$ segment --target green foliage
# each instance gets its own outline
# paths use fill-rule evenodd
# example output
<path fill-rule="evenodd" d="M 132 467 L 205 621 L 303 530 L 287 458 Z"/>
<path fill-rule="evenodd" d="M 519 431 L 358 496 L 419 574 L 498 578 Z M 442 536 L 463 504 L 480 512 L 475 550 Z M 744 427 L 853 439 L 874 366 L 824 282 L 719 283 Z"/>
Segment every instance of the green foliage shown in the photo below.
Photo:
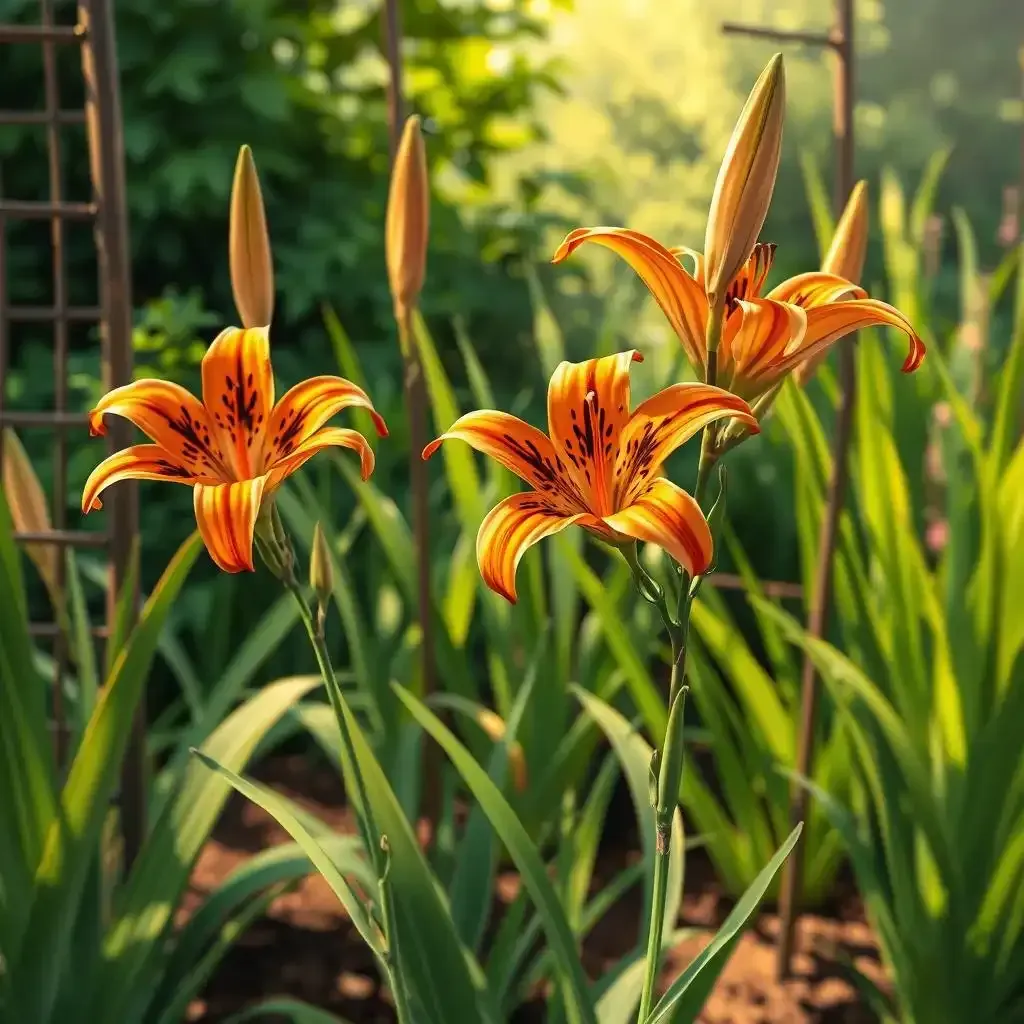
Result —
<path fill-rule="evenodd" d="M 196 534 L 185 542 L 146 601 L 136 625 L 111 643 L 110 668 L 100 689 L 87 680 L 93 669 L 88 619 L 68 637 L 79 676 L 64 681 L 68 721 L 83 725 L 71 730 L 70 764 L 64 783 L 58 783 L 50 731 L 46 681 L 38 672 L 24 613 L 27 603 L 6 502 L 0 493 L 0 589 L 5 609 L 0 630 L 0 694 L 5 706 L 0 721 L 0 787 L 6 809 L 0 832 L 0 1013 L 4 1020 L 61 1021 L 84 1015 L 91 1021 L 124 1024 L 173 1024 L 200 991 L 230 945 L 277 891 L 308 873 L 311 864 L 291 846 L 256 859 L 227 879 L 183 928 L 175 918 L 196 859 L 221 812 L 230 787 L 202 769 L 173 757 L 153 780 L 149 810 L 155 816 L 138 857 L 124 876 L 111 806 L 137 706 L 157 650 L 174 644 L 166 622 L 202 545 Z M 202 719 L 194 737 L 210 756 L 235 769 L 242 768 L 295 702 L 317 686 L 319 677 L 296 677 L 269 684 L 237 707 L 224 706 L 214 720 Z M 72 604 L 63 621 L 74 622 L 85 613 L 81 594 L 87 581 L 72 575 L 68 589 Z M 136 581 L 132 570 L 120 604 L 130 602 Z M 331 839 L 332 857 L 348 848 Z"/>
<path fill-rule="evenodd" d="M 861 573 L 872 586 L 857 593 L 859 624 L 848 623 L 848 656 L 826 642 L 810 640 L 793 620 L 776 614 L 782 628 L 809 651 L 826 683 L 852 747 L 857 800 L 839 800 L 808 782 L 843 839 L 894 980 L 893 1018 L 906 1022 L 1005 1021 L 1017 1015 L 1024 992 L 1024 937 L 1019 909 L 1024 803 L 1021 798 L 1018 720 L 1024 695 L 1018 608 L 1021 510 L 1024 506 L 1024 446 L 1002 454 L 988 446 L 992 434 L 951 389 L 948 393 L 970 455 L 953 502 L 966 511 L 969 526 L 952 534 L 949 547 L 935 563 L 917 536 L 904 463 L 892 432 L 892 416 L 873 390 L 862 399 L 856 482 L 857 508 L 866 530 L 857 551 Z M 867 379 L 884 379 L 873 345 L 862 352 L 861 371 Z M 933 371 L 940 380 L 947 374 L 937 355 Z M 975 557 L 964 560 L 961 545 L 971 546 Z M 1017 333 L 1015 349 L 1024 344 L 1024 333 Z"/>

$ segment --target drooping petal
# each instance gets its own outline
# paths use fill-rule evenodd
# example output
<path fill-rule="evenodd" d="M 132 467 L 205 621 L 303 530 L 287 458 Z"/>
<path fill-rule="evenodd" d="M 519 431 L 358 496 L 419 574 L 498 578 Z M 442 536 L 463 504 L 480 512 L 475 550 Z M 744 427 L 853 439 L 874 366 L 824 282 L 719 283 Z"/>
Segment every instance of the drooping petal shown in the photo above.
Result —
<path fill-rule="evenodd" d="M 807 309 L 844 299 L 859 299 L 868 296 L 865 290 L 847 279 L 828 273 L 815 271 L 800 274 L 783 281 L 769 292 L 765 298 L 800 306 Z"/>
<path fill-rule="evenodd" d="M 264 441 L 274 400 L 274 384 L 270 359 L 268 330 L 265 326 L 243 329 L 229 328 L 221 332 L 209 347 L 202 361 L 203 399 L 220 446 L 237 480 L 249 479 L 262 473 Z"/>
<path fill-rule="evenodd" d="M 757 243 L 749 257 L 726 290 L 726 303 L 736 300 L 749 299 L 758 297 L 771 269 L 777 247 L 775 243 Z"/>
<path fill-rule="evenodd" d="M 630 504 L 658 474 L 661 465 L 671 453 L 710 423 L 725 417 L 733 417 L 744 423 L 754 432 L 758 431 L 757 422 L 747 404 L 743 399 L 720 388 L 698 383 L 679 383 L 659 392 L 638 406 L 622 434 L 615 462 L 614 477 L 614 508 L 621 508 Z"/>
<path fill-rule="evenodd" d="M 526 550 L 541 539 L 552 535 L 580 521 L 590 521 L 593 517 L 583 512 L 567 515 L 535 493 L 522 492 L 503 499 L 483 520 L 478 533 L 476 549 L 481 576 L 488 587 L 514 604 L 517 599 L 515 580 L 517 567 Z"/>
<path fill-rule="evenodd" d="M 730 346 L 733 366 L 731 389 L 748 398 L 754 397 L 764 391 L 768 385 L 762 382 L 775 380 L 780 360 L 803 343 L 807 325 L 807 312 L 798 306 L 766 299 L 756 299 L 748 301 L 740 301 L 741 319 Z"/>
<path fill-rule="evenodd" d="M 548 392 L 549 433 L 556 451 L 566 461 L 568 472 L 586 503 L 586 507 L 599 516 L 613 511 L 612 491 L 614 462 L 622 431 L 630 417 L 630 364 L 643 359 L 634 349 L 618 354 L 577 363 L 563 362 L 557 366 L 550 380 Z"/>
<path fill-rule="evenodd" d="M 103 396 L 89 415 L 90 433 L 94 436 L 106 436 L 105 415 L 116 415 L 128 420 L 145 433 L 149 438 L 173 457 L 180 460 L 198 474 L 227 475 L 227 469 L 207 412 L 201 402 L 180 385 L 165 380 L 145 379 L 114 389 Z"/>
<path fill-rule="evenodd" d="M 210 485 L 200 484 L 194 487 L 194 509 L 200 533 L 211 558 L 223 571 L 231 573 L 254 569 L 253 554 L 253 535 L 266 483 L 265 475 L 235 482 Z"/>
<path fill-rule="evenodd" d="M 713 554 L 713 542 L 708 524 L 696 500 L 678 486 L 664 478 L 657 478 L 650 482 L 627 507 L 614 514 L 604 518 L 605 525 L 628 537 L 660 546 L 692 576 L 704 573 L 710 565 Z"/>
<path fill-rule="evenodd" d="M 324 427 L 307 438 L 292 450 L 290 454 L 276 461 L 267 473 L 266 494 L 272 492 L 290 475 L 295 472 L 310 458 L 318 452 L 328 447 L 342 447 L 352 449 L 359 454 L 362 480 L 367 480 L 373 472 L 375 461 L 374 452 L 364 436 L 356 430 L 337 427 Z"/>
<path fill-rule="evenodd" d="M 347 408 L 360 408 L 368 411 L 379 435 L 387 436 L 387 427 L 382 417 L 376 412 L 368 395 L 354 383 L 337 376 L 317 376 L 300 382 L 284 394 L 273 409 L 266 438 L 266 467 L 271 467 L 281 458 L 287 457 L 337 413 Z"/>
<path fill-rule="evenodd" d="M 461 439 L 478 451 L 494 459 L 544 495 L 549 502 L 565 509 L 578 511 L 585 507 L 584 498 L 569 473 L 566 462 L 557 454 L 551 440 L 541 431 L 513 415 L 498 411 L 482 410 L 466 414 L 456 421 L 451 428 L 424 448 L 422 455 L 423 459 L 429 459 L 446 439 Z"/>
<path fill-rule="evenodd" d="M 806 311 L 807 322 L 806 331 L 799 347 L 789 349 L 774 369 L 775 378 L 786 373 L 805 360 L 823 351 L 839 339 L 855 331 L 874 326 L 889 326 L 897 328 L 907 334 L 909 341 L 908 353 L 901 368 L 903 372 L 911 372 L 917 369 L 925 355 L 925 346 L 909 321 L 895 307 L 876 299 L 865 298 L 838 302 L 812 308 Z"/>
<path fill-rule="evenodd" d="M 695 281 L 670 251 L 654 239 L 639 232 L 621 228 L 600 227 L 589 229 L 577 229 L 569 234 L 557 249 L 552 261 L 558 264 L 585 242 L 591 241 L 610 249 L 626 260 L 648 288 L 680 339 L 687 357 L 694 369 L 703 368 L 705 360 L 704 350 L 708 306 L 702 282 Z"/>
<path fill-rule="evenodd" d="M 103 507 L 98 495 L 109 486 L 123 480 L 159 480 L 187 484 L 205 483 L 212 484 L 220 481 L 216 474 L 195 474 L 191 466 L 155 444 L 142 444 L 124 449 L 104 459 L 90 474 L 83 489 L 82 512 L 86 513 Z"/>

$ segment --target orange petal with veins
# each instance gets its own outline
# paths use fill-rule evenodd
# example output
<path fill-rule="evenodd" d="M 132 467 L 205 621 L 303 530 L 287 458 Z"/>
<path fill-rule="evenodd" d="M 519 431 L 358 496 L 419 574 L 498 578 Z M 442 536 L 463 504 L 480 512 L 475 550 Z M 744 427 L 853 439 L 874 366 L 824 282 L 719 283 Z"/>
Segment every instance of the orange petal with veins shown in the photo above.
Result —
<path fill-rule="evenodd" d="M 109 486 L 123 480 L 157 480 L 188 484 L 204 483 L 213 484 L 219 482 L 219 478 L 213 474 L 195 475 L 190 467 L 157 444 L 142 444 L 123 449 L 103 460 L 90 474 L 83 490 L 82 511 L 86 513 L 103 507 L 98 495 Z"/>
<path fill-rule="evenodd" d="M 210 485 L 200 483 L 194 487 L 194 508 L 199 531 L 213 561 L 225 572 L 253 571 L 253 535 L 266 483 L 266 477 L 259 476 L 254 478 L 235 482 Z"/>
<path fill-rule="evenodd" d="M 666 479 L 659 478 L 652 481 L 635 499 L 632 504 L 612 515 L 604 517 L 604 523 L 619 533 L 639 541 L 655 544 L 662 548 L 692 576 L 704 573 L 710 565 L 713 555 L 713 542 L 709 526 L 696 500 L 688 493 Z"/>
<path fill-rule="evenodd" d="M 290 475 L 295 472 L 310 458 L 318 452 L 328 447 L 342 447 L 352 449 L 359 454 L 362 480 L 367 480 L 373 472 L 375 461 L 374 452 L 363 435 L 357 431 L 349 428 L 325 427 L 308 437 L 289 454 L 279 459 L 268 467 L 267 493 L 273 491 Z"/>
<path fill-rule="evenodd" d="M 202 377 L 203 399 L 221 449 L 237 480 L 249 479 L 262 473 L 264 468 L 264 442 L 274 401 L 274 384 L 270 359 L 268 330 L 265 326 L 244 329 L 229 328 L 221 332 L 209 347 L 202 360 Z"/>
<path fill-rule="evenodd" d="M 525 551 L 543 538 L 553 535 L 578 522 L 593 519 L 587 513 L 567 515 L 533 492 L 522 492 L 503 499 L 483 520 L 478 533 L 476 549 L 481 576 L 488 587 L 515 605 L 517 598 L 515 579 L 517 567 Z"/>
<path fill-rule="evenodd" d="M 710 423 L 725 417 L 732 417 L 744 423 L 755 433 L 759 431 L 758 423 L 745 400 L 720 388 L 700 383 L 680 383 L 660 391 L 637 407 L 622 435 L 615 466 L 615 507 L 627 506 L 658 475 L 661 465 L 670 454 Z"/>
<path fill-rule="evenodd" d="M 90 433 L 94 436 L 105 436 L 107 431 L 104 419 L 106 415 L 116 415 L 128 420 L 173 457 L 192 467 L 195 472 L 226 476 L 225 464 L 211 420 L 201 402 L 181 386 L 165 380 L 144 379 L 112 390 L 103 396 L 89 415 Z"/>
<path fill-rule="evenodd" d="M 802 362 L 827 348 L 841 338 L 855 331 L 875 326 L 891 326 L 903 331 L 909 338 L 909 349 L 901 370 L 907 373 L 917 370 L 926 353 L 924 344 L 907 318 L 896 308 L 879 300 L 866 298 L 854 300 L 835 302 L 807 310 L 807 328 L 799 349 L 786 353 L 785 357 L 775 368 L 776 376 L 786 373 Z"/>
<path fill-rule="evenodd" d="M 342 410 L 352 407 L 368 410 L 379 436 L 387 436 L 388 432 L 383 419 L 376 411 L 366 393 L 354 383 L 337 376 L 318 376 L 300 382 L 284 394 L 272 410 L 267 438 L 267 463 L 272 464 L 276 459 L 287 455 L 320 429 L 328 420 Z"/>
<path fill-rule="evenodd" d="M 694 370 L 703 369 L 705 362 L 705 339 L 708 304 L 702 281 L 698 283 L 685 269 L 671 251 L 652 238 L 639 232 L 616 227 L 598 227 L 589 229 L 580 228 L 570 232 L 557 249 L 552 261 L 558 264 L 584 243 L 590 241 L 612 250 L 624 259 L 640 277 L 668 319 L 678 337 Z"/>
<path fill-rule="evenodd" d="M 451 428 L 424 448 L 422 458 L 429 459 L 445 440 L 462 439 L 476 450 L 492 458 L 543 494 L 546 499 L 554 505 L 577 511 L 583 506 L 583 498 L 568 471 L 566 461 L 558 456 L 549 436 L 514 415 L 494 410 L 482 410 L 469 413 L 459 418 Z"/>
<path fill-rule="evenodd" d="M 793 304 L 807 309 L 838 301 L 844 298 L 851 299 L 865 298 L 868 294 L 863 288 L 845 278 L 829 273 L 814 271 L 800 274 L 783 281 L 766 295 L 766 299 Z"/>
<path fill-rule="evenodd" d="M 579 363 L 562 362 L 554 371 L 548 387 L 548 413 L 551 442 L 584 499 L 586 507 L 599 517 L 612 511 L 613 471 L 621 434 L 630 417 L 630 365 L 643 360 L 639 352 L 632 350 Z"/>

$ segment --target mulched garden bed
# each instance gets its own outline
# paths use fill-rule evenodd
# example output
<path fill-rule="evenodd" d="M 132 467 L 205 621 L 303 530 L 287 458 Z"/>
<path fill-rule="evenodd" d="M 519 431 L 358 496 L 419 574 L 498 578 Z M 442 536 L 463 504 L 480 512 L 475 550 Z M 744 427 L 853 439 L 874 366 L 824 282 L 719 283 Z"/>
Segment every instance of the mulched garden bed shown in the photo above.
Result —
<path fill-rule="evenodd" d="M 191 1005 L 188 1019 L 197 1024 L 213 1024 L 268 996 L 291 996 L 330 1010 L 358 1024 L 390 1024 L 396 1019 L 387 992 L 378 985 L 373 961 L 327 884 L 315 874 L 273 903 L 267 916 L 253 925 L 224 961 L 202 996 Z M 797 939 L 793 978 L 781 984 L 775 980 L 774 936 L 778 934 L 778 918 L 770 906 L 744 936 L 701 1015 L 701 1024 L 867 1024 L 873 1019 L 831 958 L 837 949 L 878 982 L 883 983 L 877 945 L 852 886 L 844 885 L 842 894 L 822 914 L 805 916 Z M 233 797 L 196 867 L 185 913 L 249 856 L 289 838 L 266 813 L 241 798 Z M 254 773 L 340 831 L 354 831 L 337 779 L 330 772 L 312 768 L 301 755 L 271 758 Z M 707 860 L 697 850 L 688 857 L 686 884 L 679 925 L 701 928 L 702 934 L 672 950 L 666 966 L 665 982 L 685 968 L 729 910 L 731 901 L 719 891 Z M 636 891 L 621 899 L 592 932 L 584 946 L 584 966 L 593 977 L 601 973 L 633 944 L 639 916 Z M 627 831 L 625 843 L 601 851 L 596 874 L 609 876 L 625 858 L 637 855 Z M 509 1024 L 540 1024 L 544 1020 L 542 1000 L 523 1008 Z M 495 898 L 507 902 L 519 883 L 513 871 L 500 874 Z"/>

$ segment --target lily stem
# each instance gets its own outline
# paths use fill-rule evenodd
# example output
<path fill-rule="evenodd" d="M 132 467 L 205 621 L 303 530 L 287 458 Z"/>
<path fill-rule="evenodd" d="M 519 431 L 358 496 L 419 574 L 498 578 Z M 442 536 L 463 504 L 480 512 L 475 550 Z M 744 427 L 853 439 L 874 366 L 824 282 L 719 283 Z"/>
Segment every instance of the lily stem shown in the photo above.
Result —
<path fill-rule="evenodd" d="M 643 1024 L 652 1012 L 657 980 L 660 968 L 665 922 L 667 887 L 671 853 L 671 838 L 673 817 L 676 810 L 682 767 L 682 715 L 686 689 L 682 684 L 685 656 L 685 641 L 681 637 L 673 640 L 673 659 L 670 684 L 670 713 L 665 745 L 658 762 L 658 780 L 655 804 L 655 825 L 656 837 L 651 910 L 645 962 L 645 972 L 638 1021 Z"/>
<path fill-rule="evenodd" d="M 673 817 L 677 808 L 683 767 L 683 714 L 687 689 L 684 683 L 686 652 L 691 605 L 700 585 L 701 576 L 689 581 L 683 573 L 674 616 L 661 593 L 660 610 L 672 643 L 672 663 L 669 694 L 669 714 L 664 745 L 656 760 L 658 770 L 655 800 L 655 818 L 656 838 L 650 926 L 648 936 L 644 982 L 640 1002 L 638 1024 L 644 1024 L 651 1015 L 662 950 Z M 710 477 L 718 457 L 714 427 L 710 425 L 703 430 L 694 498 L 702 508 Z M 724 307 L 717 303 L 711 309 L 706 328 L 706 346 L 705 383 L 715 386 L 717 378 L 717 354 L 723 326 Z M 635 547 L 631 564 L 639 587 L 646 598 L 645 584 L 650 578 L 636 560 Z"/>
<path fill-rule="evenodd" d="M 386 947 L 386 968 L 400 1024 L 411 1024 L 407 992 L 397 969 L 396 951 L 397 935 L 394 909 L 388 888 L 387 876 L 389 867 L 386 838 L 378 832 L 362 774 L 359 768 L 355 748 L 347 718 L 350 713 L 334 669 L 326 643 L 323 616 L 314 613 L 293 572 L 289 572 L 282 581 L 297 603 L 302 620 L 315 652 L 318 664 L 338 726 L 341 739 L 341 754 L 347 777 L 356 789 L 357 819 L 362 840 L 380 886 L 379 902 L 383 918 L 382 925 Z"/>

